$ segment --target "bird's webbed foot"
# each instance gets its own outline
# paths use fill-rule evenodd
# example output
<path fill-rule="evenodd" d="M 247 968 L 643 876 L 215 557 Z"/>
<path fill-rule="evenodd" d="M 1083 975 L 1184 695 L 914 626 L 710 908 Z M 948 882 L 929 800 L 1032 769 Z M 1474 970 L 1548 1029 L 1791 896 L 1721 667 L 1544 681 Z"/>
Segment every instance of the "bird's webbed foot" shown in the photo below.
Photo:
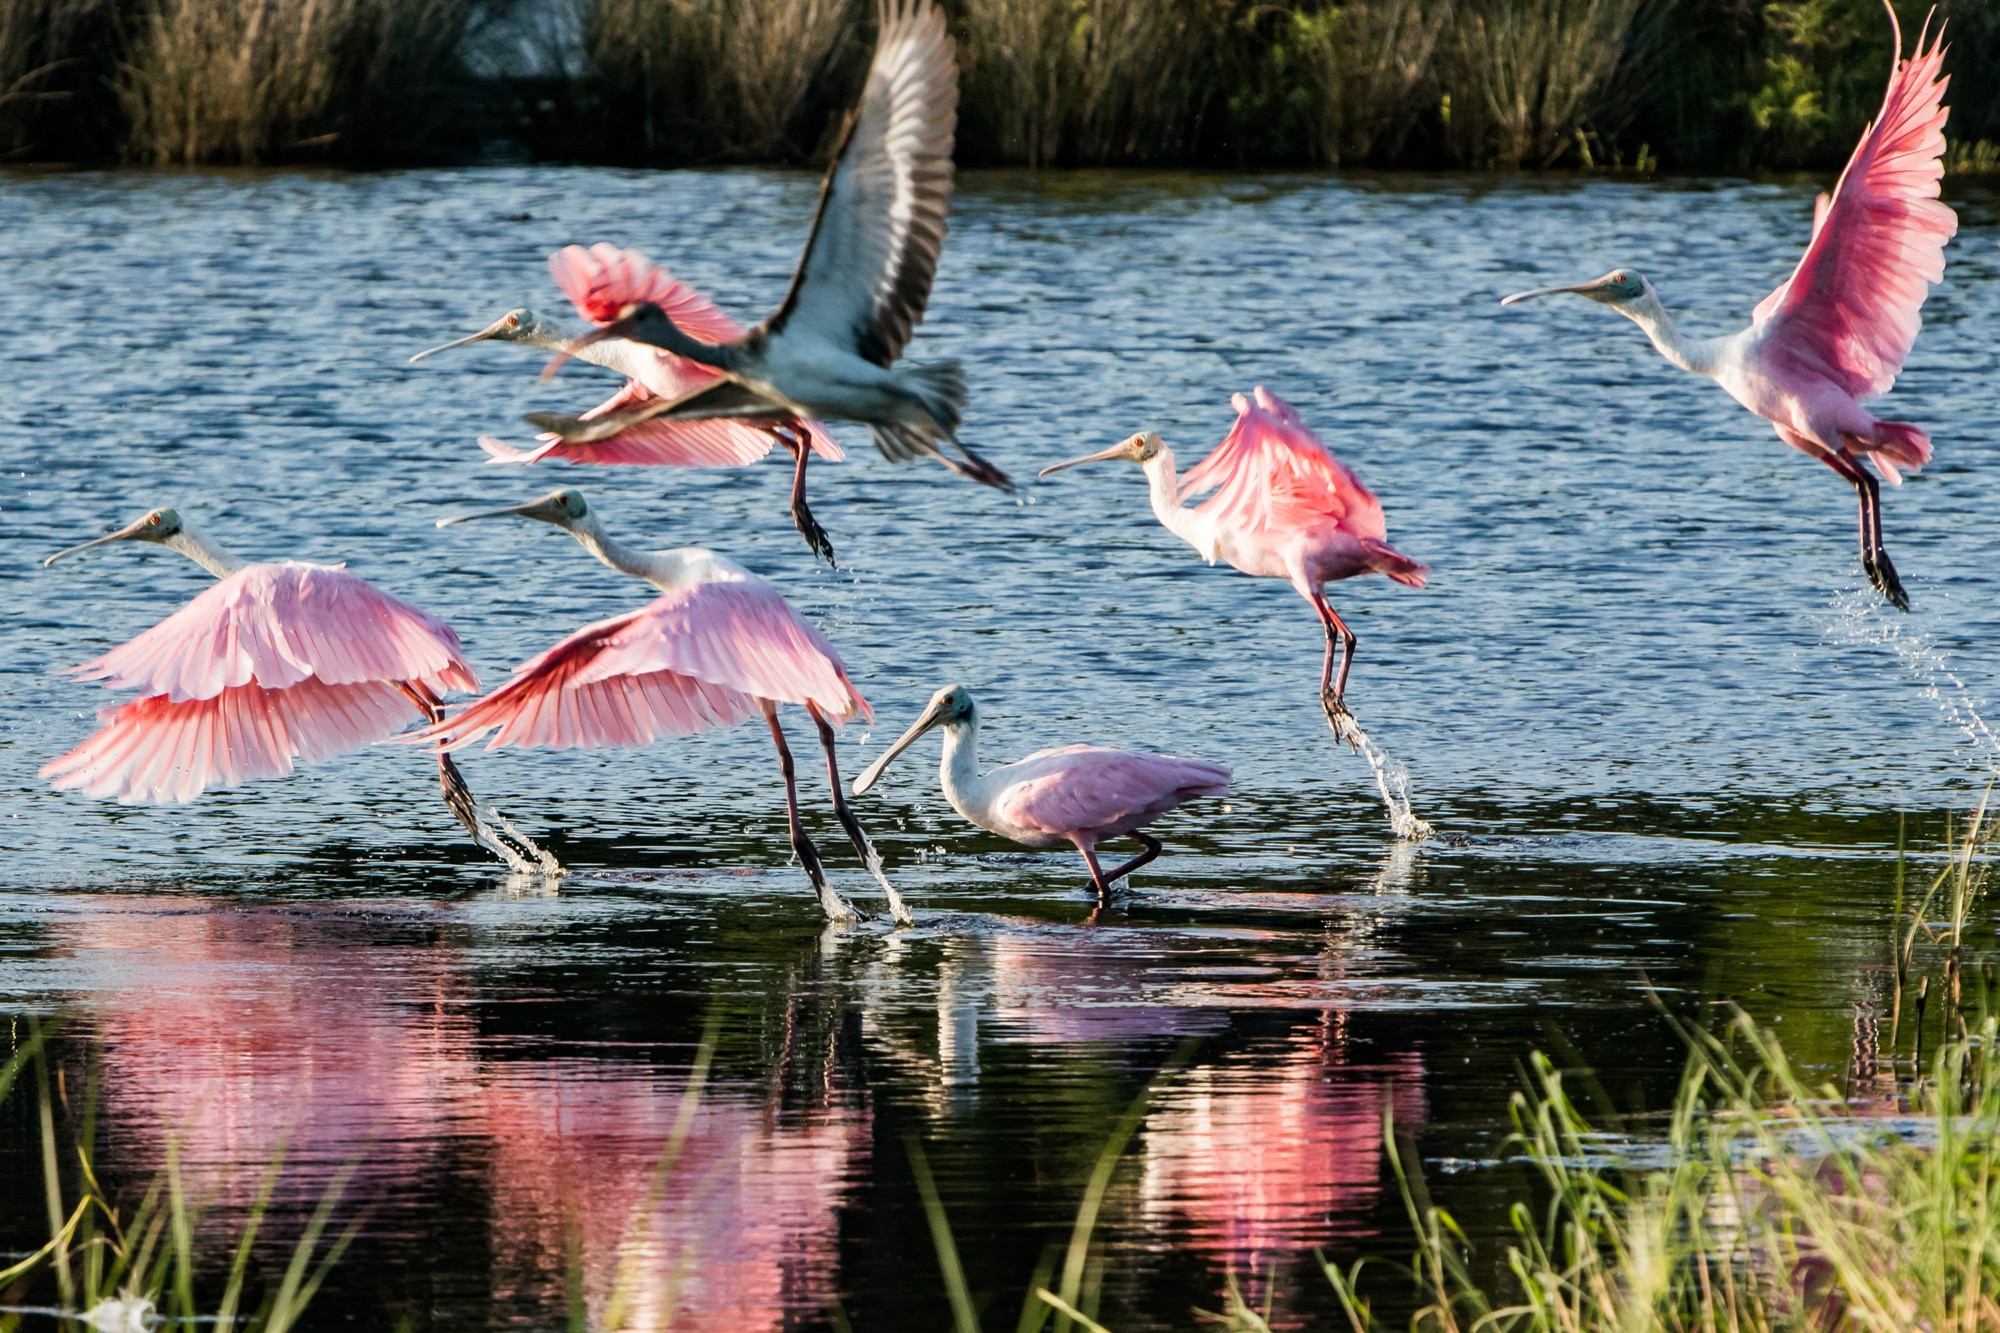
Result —
<path fill-rule="evenodd" d="M 1873 586 L 1892 605 L 1901 611 L 1909 612 L 1909 601 L 1893 564 L 1885 549 L 1863 555 L 1863 568 Z"/>
<path fill-rule="evenodd" d="M 816 520 L 804 498 L 800 495 L 791 504 L 791 515 L 797 529 L 805 539 L 816 557 L 822 559 L 831 567 L 837 568 L 835 552 L 828 533 Z"/>
<path fill-rule="evenodd" d="M 1321 700 L 1326 719 L 1336 738 L 1349 744 L 1351 751 L 1358 754 L 1360 750 L 1361 731 L 1357 720 L 1345 704 L 1342 697 L 1329 689 L 1322 692 Z"/>

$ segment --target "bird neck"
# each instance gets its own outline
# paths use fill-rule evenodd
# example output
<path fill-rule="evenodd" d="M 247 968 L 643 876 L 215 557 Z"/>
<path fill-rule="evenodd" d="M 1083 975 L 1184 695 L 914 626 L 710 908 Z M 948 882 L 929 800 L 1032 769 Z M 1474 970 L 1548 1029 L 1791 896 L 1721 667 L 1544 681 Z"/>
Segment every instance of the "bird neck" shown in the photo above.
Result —
<path fill-rule="evenodd" d="M 732 344 L 716 344 L 705 342 L 686 333 L 670 317 L 662 316 L 648 338 L 648 342 L 678 357 L 727 372 L 739 370 L 745 358 L 742 349 Z"/>
<path fill-rule="evenodd" d="M 1637 301 L 1617 308 L 1641 327 L 1657 350 L 1670 362 L 1687 371 L 1712 377 L 1718 366 L 1717 339 L 1690 339 L 1681 334 L 1656 295 L 1649 289 Z"/>
<path fill-rule="evenodd" d="M 165 540 L 163 544 L 191 559 L 219 579 L 227 578 L 246 567 L 246 563 L 183 524 L 179 530 Z"/>
<path fill-rule="evenodd" d="M 976 711 L 971 717 L 946 724 L 943 728 L 943 745 L 940 773 L 941 788 L 948 801 L 961 816 L 981 827 L 991 827 L 986 816 L 990 798 L 978 770 L 979 722 Z"/>
<path fill-rule="evenodd" d="M 512 340 L 540 349 L 557 352 L 568 352 L 577 359 L 606 368 L 644 382 L 643 371 L 651 359 L 641 344 L 622 338 L 609 338 L 571 350 L 578 335 L 562 325 L 536 315 L 532 323 Z"/>
<path fill-rule="evenodd" d="M 1199 550 L 1204 550 L 1203 519 L 1192 509 L 1180 504 L 1176 461 L 1170 448 L 1163 448 L 1142 465 L 1148 480 L 1151 506 L 1158 520 L 1173 533 Z"/>
<path fill-rule="evenodd" d="M 676 586 L 675 572 L 662 557 L 626 546 L 612 538 L 603 528 L 593 512 L 567 525 L 569 533 L 604 565 L 667 590 Z"/>

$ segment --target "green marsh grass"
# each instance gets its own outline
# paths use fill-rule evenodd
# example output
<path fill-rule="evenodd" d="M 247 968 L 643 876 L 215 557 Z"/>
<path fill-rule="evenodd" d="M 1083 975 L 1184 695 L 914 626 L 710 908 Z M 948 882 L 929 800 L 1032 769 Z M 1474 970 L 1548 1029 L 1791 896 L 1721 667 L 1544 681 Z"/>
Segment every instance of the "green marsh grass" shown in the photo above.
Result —
<path fill-rule="evenodd" d="M 204 1309 L 196 1298 L 197 1273 L 209 1266 L 195 1245 L 205 1206 L 188 1193 L 178 1160 L 178 1141 L 169 1139 L 164 1164 L 142 1188 L 136 1203 L 104 1188 L 95 1154 L 97 1065 L 91 1060 L 81 1103 L 66 1144 L 58 1128 L 57 1103 L 71 1109 L 50 1069 L 47 1048 L 51 1032 L 38 1026 L 0 1070 L 0 1101 L 6 1098 L 24 1073 L 32 1073 L 40 1142 L 40 1167 L 51 1238 L 39 1249 L 0 1271 L 0 1293 L 14 1294 L 52 1284 L 58 1304 L 54 1307 L 0 1306 L 0 1333 L 16 1328 L 23 1313 L 45 1313 L 105 1328 L 145 1327 L 153 1320 L 243 1328 L 248 1333 L 283 1333 L 295 1325 L 355 1236 L 351 1226 L 329 1240 L 327 1234 L 354 1171 L 351 1165 L 338 1170 L 324 1189 L 275 1286 L 264 1291 L 254 1307 L 245 1307 L 251 1256 L 286 1161 L 283 1145 L 268 1163 L 237 1240 L 222 1291 L 213 1309 Z"/>

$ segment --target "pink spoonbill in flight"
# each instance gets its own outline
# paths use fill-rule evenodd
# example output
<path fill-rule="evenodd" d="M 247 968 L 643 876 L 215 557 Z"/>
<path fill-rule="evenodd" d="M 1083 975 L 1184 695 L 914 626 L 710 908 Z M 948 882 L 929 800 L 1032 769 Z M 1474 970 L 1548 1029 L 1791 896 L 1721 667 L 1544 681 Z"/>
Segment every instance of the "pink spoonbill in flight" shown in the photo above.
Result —
<path fill-rule="evenodd" d="M 563 488 L 524 504 L 441 520 L 439 526 L 516 515 L 564 529 L 603 564 L 659 588 L 662 596 L 638 610 L 585 626 L 519 667 L 510 681 L 439 723 L 406 739 L 456 750 L 497 731 L 487 745 L 560 749 L 640 746 L 664 734 L 694 733 L 763 716 L 777 749 L 785 786 L 790 839 L 829 920 L 852 919 L 858 915 L 827 882 L 817 850 L 800 822 L 794 762 L 776 711 L 780 702 L 803 706 L 813 719 L 824 751 L 835 811 L 858 853 L 875 873 L 880 861 L 843 796 L 835 751 L 835 726 L 873 715 L 831 643 L 768 583 L 717 553 L 694 547 L 646 553 L 613 540 L 582 493 Z M 910 916 L 891 884 L 881 879 L 894 920 L 907 924 Z"/>
<path fill-rule="evenodd" d="M 1009 491 L 1009 477 L 956 440 L 966 396 L 959 362 L 896 366 L 923 315 L 947 228 L 958 90 L 954 47 L 943 12 L 928 0 L 885 0 L 878 4 L 879 37 L 859 106 L 849 117 L 826 176 L 803 254 L 780 308 L 750 332 L 723 340 L 684 325 L 673 310 L 637 294 L 613 321 L 582 337 L 571 351 L 610 337 L 637 340 L 721 372 L 721 382 L 605 415 L 597 423 L 537 421 L 560 436 L 661 418 L 828 419 L 866 424 L 882 454 L 895 461 L 926 455 L 959 474 Z"/>
<path fill-rule="evenodd" d="M 576 418 L 531 413 L 530 422 L 568 424 L 570 437 L 546 430 L 533 450 L 519 450 L 489 436 L 478 441 L 492 463 L 527 465 L 552 457 L 580 464 L 697 467 L 746 465 L 762 460 L 777 442 L 792 454 L 795 466 L 791 502 L 792 520 L 818 555 L 833 562 L 831 541 L 811 513 L 805 497 L 806 465 L 811 455 L 838 462 L 845 454 L 819 422 L 786 417 L 758 419 L 709 418 L 629 420 L 625 413 L 644 404 L 677 400 L 722 380 L 721 372 L 652 346 L 611 336 L 577 347 L 577 356 L 626 376 L 624 385 L 612 397 Z M 578 313 L 598 327 L 614 322 L 623 306 L 649 300 L 700 337 L 723 342 L 742 335 L 743 329 L 694 289 L 636 252 L 601 243 L 587 248 L 571 245 L 549 256 L 549 270 Z M 558 352 L 577 345 L 577 333 L 526 308 L 517 308 L 476 333 L 413 355 L 412 364 L 444 351 L 486 340 Z"/>
<path fill-rule="evenodd" d="M 1640 325 L 1659 352 L 1677 367 L 1714 379 L 1734 400 L 1771 422 L 1780 440 L 1828 466 L 1853 485 L 1858 495 L 1860 562 L 1872 585 L 1898 609 L 1908 610 L 1908 599 L 1882 543 L 1879 483 L 1861 463 L 1866 458 L 1892 486 L 1931 460 L 1933 449 L 1926 432 L 1912 424 L 1878 420 L 1861 404 L 1890 390 L 1918 334 L 1927 288 L 1943 280 L 1943 249 L 1956 230 L 1956 215 L 1939 200 L 1945 121 L 1942 32 L 1927 44 L 1921 32 L 1914 58 L 1901 60 L 1901 37 L 1892 6 L 1890 16 L 1897 54 L 1879 114 L 1866 130 L 1831 195 L 1818 196 L 1810 243 L 1789 279 L 1754 307 L 1750 327 L 1728 337 L 1688 338 L 1677 330 L 1649 280 L 1631 269 L 1618 269 L 1595 281 L 1510 294 L 1503 305 L 1565 291 L 1611 307 Z"/>
<path fill-rule="evenodd" d="M 939 780 L 948 802 L 966 821 L 1017 843 L 1044 850 L 1072 844 L 1084 857 L 1101 906 L 1108 900 L 1114 883 L 1158 857 L 1163 843 L 1140 830 L 1191 799 L 1227 795 L 1231 774 L 1227 768 L 1202 761 L 1081 744 L 1043 750 L 983 774 L 978 769 L 979 712 L 971 693 L 961 684 L 938 690 L 917 720 L 853 782 L 856 797 L 874 785 L 890 762 L 932 728 L 945 730 Z M 1144 848 L 1138 856 L 1106 873 L 1097 861 L 1096 848 L 1101 841 L 1128 835 Z"/>
<path fill-rule="evenodd" d="M 1354 746 L 1343 696 L 1358 639 L 1325 598 L 1323 584 L 1377 572 L 1412 587 L 1423 588 L 1428 567 L 1406 557 L 1388 543 L 1382 506 L 1355 474 L 1332 455 L 1285 401 L 1258 385 L 1251 398 L 1231 397 L 1239 418 L 1228 436 L 1205 458 L 1177 478 L 1175 457 L 1159 435 L 1145 431 L 1105 450 L 1043 469 L 1040 476 L 1096 460 L 1128 460 L 1141 464 L 1149 483 L 1151 504 L 1157 519 L 1212 564 L 1222 560 L 1249 575 L 1285 579 L 1314 607 L 1326 633 L 1320 696 L 1330 724 Z M 1213 490 L 1215 494 L 1191 507 L 1183 502 Z"/>
<path fill-rule="evenodd" d="M 45 566 L 94 547 L 128 540 L 158 544 L 187 556 L 220 580 L 179 611 L 126 644 L 66 674 L 140 692 L 140 698 L 104 712 L 102 727 L 75 749 L 42 766 L 54 787 L 127 803 L 187 803 L 207 789 L 292 773 L 295 760 L 312 763 L 392 736 L 414 719 L 438 722 L 447 691 L 476 692 L 480 685 L 455 632 L 443 622 L 373 587 L 343 567 L 288 562 L 247 564 L 192 529 L 173 508 L 159 508 L 115 532 L 48 556 Z M 437 752 L 443 799 L 475 840 L 490 846 L 473 797 L 451 756 Z"/>

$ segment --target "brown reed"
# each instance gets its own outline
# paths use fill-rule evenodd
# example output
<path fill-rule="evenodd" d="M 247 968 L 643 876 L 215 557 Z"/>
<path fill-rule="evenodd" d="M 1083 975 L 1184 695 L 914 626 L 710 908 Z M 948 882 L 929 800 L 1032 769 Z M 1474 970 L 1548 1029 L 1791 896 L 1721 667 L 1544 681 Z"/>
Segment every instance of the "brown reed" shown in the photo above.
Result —
<path fill-rule="evenodd" d="M 1441 77 L 1449 96 L 1448 135 L 1459 158 L 1477 165 L 1550 167 L 1569 152 L 1591 123 L 1629 108 L 1643 89 L 1646 63 L 1657 43 L 1656 5 L 1650 0 L 1465 0 L 1445 47 Z"/>

